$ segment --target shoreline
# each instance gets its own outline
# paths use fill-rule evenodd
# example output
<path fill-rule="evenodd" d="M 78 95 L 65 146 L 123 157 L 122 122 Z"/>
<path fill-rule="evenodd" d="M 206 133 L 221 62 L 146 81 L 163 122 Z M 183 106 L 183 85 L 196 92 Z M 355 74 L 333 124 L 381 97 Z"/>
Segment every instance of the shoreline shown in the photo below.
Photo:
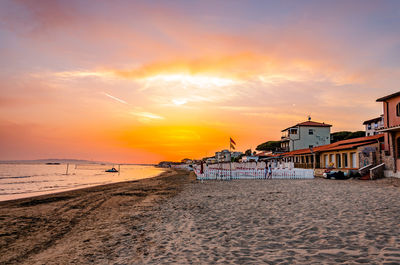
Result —
<path fill-rule="evenodd" d="M 154 166 L 123 165 L 119 171 L 115 173 L 107 173 L 108 166 L 98 165 L 80 166 L 76 167 L 70 166 L 68 171 L 66 165 L 51 165 L 39 164 L 29 165 L 19 164 L 11 165 L 1 166 L 0 171 L 0 202 L 33 197 L 50 194 L 54 194 L 62 192 L 93 187 L 98 186 L 147 178 L 155 177 L 163 173 L 166 169 L 158 168 Z"/>
<path fill-rule="evenodd" d="M 38 194 L 26 197 L 18 198 L 14 199 L 0 200 L 0 208 L 3 202 L 10 202 L 18 200 L 30 199 L 43 196 L 50 195 L 54 195 L 67 192 L 81 190 L 104 186 L 121 183 L 125 183 L 136 182 L 140 180 L 149 179 L 159 177 L 168 172 L 168 168 L 156 175 L 144 178 L 132 180 L 116 182 L 112 182 L 103 184 L 93 184 L 95 185 L 87 184 L 86 186 L 82 186 L 74 188 L 69 188 L 60 190 L 50 193 L 45 193 L 47 191 L 39 191 L 36 193 L 43 193 L 45 194 Z"/>
<path fill-rule="evenodd" d="M 0 264 L 72 263 L 102 263 L 113 259 L 114 255 L 118 255 L 115 251 L 116 246 L 130 247 L 127 253 L 130 263 L 135 263 L 135 259 L 143 251 L 145 233 L 139 229 L 141 223 L 145 221 L 144 215 L 149 207 L 158 207 L 161 202 L 168 198 L 177 194 L 182 190 L 184 185 L 190 182 L 189 172 L 177 170 L 168 170 L 158 175 L 150 178 L 114 183 L 43 195 L 0 202 L 0 220 L 2 224 L 0 228 Z M 137 244 L 131 246 L 135 240 Z"/>

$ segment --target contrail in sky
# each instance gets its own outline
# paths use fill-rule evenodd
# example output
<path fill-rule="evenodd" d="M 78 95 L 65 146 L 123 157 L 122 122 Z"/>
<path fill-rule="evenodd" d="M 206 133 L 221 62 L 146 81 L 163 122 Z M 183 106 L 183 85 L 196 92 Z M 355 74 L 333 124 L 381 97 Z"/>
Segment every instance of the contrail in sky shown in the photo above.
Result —
<path fill-rule="evenodd" d="M 127 102 L 119 98 L 113 96 L 104 92 L 103 93 L 103 94 L 110 98 L 111 98 L 119 102 L 125 104 L 129 104 Z"/>

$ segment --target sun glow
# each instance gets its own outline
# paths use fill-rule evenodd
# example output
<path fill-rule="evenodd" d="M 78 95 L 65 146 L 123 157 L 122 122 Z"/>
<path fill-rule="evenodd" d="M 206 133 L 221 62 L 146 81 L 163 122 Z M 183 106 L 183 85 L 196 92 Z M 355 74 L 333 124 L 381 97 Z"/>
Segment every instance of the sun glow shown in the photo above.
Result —
<path fill-rule="evenodd" d="M 178 98 L 176 99 L 172 99 L 172 102 L 177 106 L 183 105 L 187 103 L 188 101 L 187 99 L 183 98 Z"/>
<path fill-rule="evenodd" d="M 232 85 L 238 82 L 233 79 L 202 75 L 178 74 L 159 74 L 144 78 L 144 81 L 153 83 L 157 83 L 178 82 L 184 85 L 202 87 L 222 87 Z"/>

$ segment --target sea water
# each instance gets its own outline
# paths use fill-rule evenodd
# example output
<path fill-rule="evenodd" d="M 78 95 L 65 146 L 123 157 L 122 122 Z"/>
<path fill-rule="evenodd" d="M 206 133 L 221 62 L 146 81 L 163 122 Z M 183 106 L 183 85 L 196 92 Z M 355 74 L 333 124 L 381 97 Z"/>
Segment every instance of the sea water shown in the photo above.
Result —
<path fill-rule="evenodd" d="M 163 169 L 152 166 L 138 165 L 128 165 L 114 166 L 117 170 L 120 168 L 119 173 L 109 173 L 104 170 L 111 169 L 112 165 L 88 164 L 69 164 L 67 173 L 67 164 L 54 165 L 40 164 L 0 164 L 0 201 L 10 200 L 14 199 L 23 198 L 69 190 L 111 183 L 147 178 L 155 176 L 163 172 Z"/>

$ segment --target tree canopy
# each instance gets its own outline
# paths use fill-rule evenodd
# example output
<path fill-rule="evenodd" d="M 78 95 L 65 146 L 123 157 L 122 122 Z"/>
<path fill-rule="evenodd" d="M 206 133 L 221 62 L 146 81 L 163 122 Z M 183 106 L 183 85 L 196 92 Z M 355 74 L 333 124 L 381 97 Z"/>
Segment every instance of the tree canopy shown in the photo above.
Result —
<path fill-rule="evenodd" d="M 331 133 L 331 143 L 332 143 L 343 140 L 351 139 L 365 136 L 365 132 L 363 131 L 357 131 L 353 132 L 347 131 L 341 131 L 339 132 Z"/>
<path fill-rule="evenodd" d="M 245 155 L 247 156 L 251 156 L 252 154 L 252 153 L 251 149 L 249 149 L 245 151 Z"/>
<path fill-rule="evenodd" d="M 266 142 L 261 144 L 256 147 L 256 150 L 261 151 L 275 151 L 279 149 L 280 147 L 280 141 L 268 141 Z"/>

